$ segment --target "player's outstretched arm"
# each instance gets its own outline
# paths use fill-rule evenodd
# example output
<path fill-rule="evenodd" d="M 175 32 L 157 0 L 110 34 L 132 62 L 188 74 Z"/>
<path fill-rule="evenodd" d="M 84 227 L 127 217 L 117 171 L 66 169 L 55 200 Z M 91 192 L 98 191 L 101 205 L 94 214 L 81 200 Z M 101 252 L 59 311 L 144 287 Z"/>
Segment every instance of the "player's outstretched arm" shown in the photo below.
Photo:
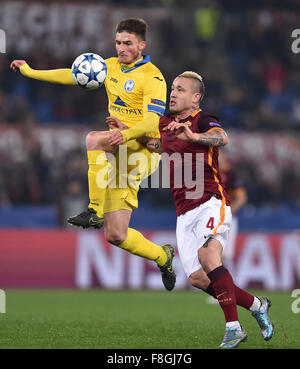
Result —
<path fill-rule="evenodd" d="M 63 69 L 43 70 L 37 70 L 33 69 L 27 64 L 25 60 L 14 60 L 10 65 L 11 69 L 16 72 L 19 69 L 22 74 L 27 77 L 47 82 L 68 85 L 77 85 L 73 78 L 71 70 L 67 68 Z"/>
<path fill-rule="evenodd" d="M 159 117 L 156 113 L 146 112 L 144 116 L 143 120 L 139 121 L 136 125 L 130 128 L 119 131 L 112 131 L 110 135 L 109 142 L 112 145 L 120 145 L 125 143 L 131 140 L 140 138 L 147 135 L 147 134 L 156 130 L 158 126 L 159 122 Z"/>
<path fill-rule="evenodd" d="M 209 146 L 214 146 L 218 147 L 227 145 L 229 141 L 226 132 L 222 129 L 214 129 L 207 132 L 203 133 L 196 134 L 196 138 L 194 142 L 200 143 Z"/>
<path fill-rule="evenodd" d="M 138 141 L 150 151 L 153 152 L 162 153 L 162 150 L 160 138 L 154 138 L 146 136 L 144 136 L 137 138 L 137 142 Z M 110 116 L 106 118 L 106 122 L 108 125 L 110 129 L 116 129 L 122 131 L 128 129 L 128 127 L 115 117 L 111 116 Z"/>
<path fill-rule="evenodd" d="M 139 121 L 136 125 L 122 132 L 124 143 L 133 139 L 136 139 L 147 135 L 147 134 L 156 130 L 158 126 L 159 122 L 160 116 L 155 113 L 149 112 L 145 112 L 143 120 Z"/>
<path fill-rule="evenodd" d="M 213 128 L 206 132 L 202 133 L 198 133 L 194 132 L 184 123 L 180 123 L 173 121 L 168 126 L 163 129 L 166 130 L 174 131 L 177 138 L 181 140 L 191 142 L 198 143 L 209 146 L 213 146 L 217 147 L 224 146 L 229 143 L 228 137 L 226 133 L 223 129 L 219 128 Z"/>

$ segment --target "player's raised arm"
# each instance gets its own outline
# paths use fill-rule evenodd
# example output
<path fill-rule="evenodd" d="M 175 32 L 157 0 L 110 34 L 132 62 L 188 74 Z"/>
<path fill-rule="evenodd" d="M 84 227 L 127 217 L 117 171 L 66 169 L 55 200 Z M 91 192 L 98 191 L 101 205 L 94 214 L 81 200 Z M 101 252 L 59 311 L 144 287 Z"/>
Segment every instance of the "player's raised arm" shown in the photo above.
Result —
<path fill-rule="evenodd" d="M 162 153 L 162 149 L 161 145 L 160 138 L 154 138 L 146 136 L 143 136 L 136 139 L 144 146 L 147 147 L 150 151 L 160 153 Z M 110 116 L 106 118 L 106 122 L 108 125 L 110 129 L 117 129 L 121 131 L 128 129 L 128 127 L 115 117 L 111 116 Z"/>
<path fill-rule="evenodd" d="M 158 130 L 158 128 L 160 117 L 164 115 L 166 103 L 166 83 L 164 78 L 159 71 L 155 71 L 155 73 L 150 73 L 145 77 L 144 82 L 143 114 L 143 119 L 134 126 L 129 129 L 122 132 L 124 142 L 142 137 L 154 132 Z"/>
<path fill-rule="evenodd" d="M 68 85 L 77 85 L 73 78 L 71 69 L 67 68 L 62 69 L 44 70 L 37 70 L 33 69 L 27 64 L 25 60 L 14 60 L 10 65 L 11 69 L 16 72 L 19 69 L 22 74 L 27 77 L 47 82 Z"/>
<path fill-rule="evenodd" d="M 144 118 L 133 127 L 126 130 L 122 131 L 123 141 L 124 143 L 133 139 L 136 139 L 146 135 L 151 132 L 155 131 L 157 129 L 159 122 L 160 117 L 156 114 L 151 112 L 148 112 L 144 114 Z"/>
<path fill-rule="evenodd" d="M 196 138 L 195 142 L 203 144 L 209 146 L 214 146 L 218 147 L 227 145 L 229 141 L 226 132 L 222 129 L 217 129 L 203 133 L 196 134 Z"/>
<path fill-rule="evenodd" d="M 163 130 L 169 130 L 175 132 L 177 138 L 184 141 L 192 142 L 202 144 L 208 146 L 213 146 L 217 147 L 224 146 L 229 143 L 228 137 L 225 131 L 221 128 L 214 128 L 202 133 L 193 132 L 189 127 L 189 126 L 184 123 L 180 123 L 173 121 Z"/>

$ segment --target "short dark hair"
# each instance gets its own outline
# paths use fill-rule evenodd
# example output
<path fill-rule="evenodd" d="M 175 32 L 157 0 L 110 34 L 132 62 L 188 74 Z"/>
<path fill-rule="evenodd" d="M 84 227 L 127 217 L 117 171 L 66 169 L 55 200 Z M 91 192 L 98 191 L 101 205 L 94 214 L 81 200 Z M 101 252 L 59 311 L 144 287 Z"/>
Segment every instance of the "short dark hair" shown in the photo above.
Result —
<path fill-rule="evenodd" d="M 142 19 L 140 18 L 129 18 L 119 22 L 116 27 L 116 32 L 119 33 L 123 32 L 134 33 L 144 41 L 146 40 L 147 23 Z"/>

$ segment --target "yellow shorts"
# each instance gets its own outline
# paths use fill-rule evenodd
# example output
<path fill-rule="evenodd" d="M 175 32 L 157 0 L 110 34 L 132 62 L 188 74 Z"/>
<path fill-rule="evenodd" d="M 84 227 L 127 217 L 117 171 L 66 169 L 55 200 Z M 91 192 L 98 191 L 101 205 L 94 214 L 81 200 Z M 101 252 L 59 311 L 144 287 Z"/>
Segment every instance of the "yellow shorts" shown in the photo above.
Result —
<path fill-rule="evenodd" d="M 111 212 L 123 209 L 132 211 L 134 209 L 138 207 L 138 193 L 141 182 L 155 171 L 159 166 L 160 158 L 160 154 L 151 152 L 138 142 L 136 140 L 132 140 L 125 145 L 121 145 L 118 152 L 115 156 L 115 169 L 113 178 L 106 189 L 103 213 Z"/>

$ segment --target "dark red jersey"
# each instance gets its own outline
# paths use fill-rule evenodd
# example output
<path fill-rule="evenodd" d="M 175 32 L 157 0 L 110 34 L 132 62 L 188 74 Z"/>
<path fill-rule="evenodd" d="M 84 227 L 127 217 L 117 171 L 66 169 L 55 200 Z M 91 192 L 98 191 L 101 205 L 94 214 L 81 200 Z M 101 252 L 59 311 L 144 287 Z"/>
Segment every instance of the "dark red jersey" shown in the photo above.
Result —
<path fill-rule="evenodd" d="M 173 195 L 177 215 L 181 215 L 207 201 L 213 196 L 222 200 L 223 204 L 230 205 L 229 198 L 221 179 L 218 163 L 218 148 L 190 142 L 183 141 L 177 138 L 174 132 L 168 130 L 162 131 L 171 121 L 175 120 L 174 116 L 166 115 L 160 119 L 159 127 L 163 151 L 170 163 L 170 185 Z M 199 110 L 180 122 L 188 124 L 191 130 L 198 133 L 203 133 L 213 129 L 222 129 L 219 119 L 215 116 L 204 112 Z M 175 160 L 170 160 L 172 155 Z M 180 177 L 183 179 L 180 184 Z M 190 186 L 194 183 L 194 187 Z M 202 171 L 202 176 L 199 175 Z"/>
<path fill-rule="evenodd" d="M 232 169 L 229 169 L 225 171 L 220 171 L 220 173 L 222 180 L 223 183 L 229 196 L 229 198 L 231 198 L 231 194 L 236 190 L 240 188 L 244 188 L 244 185 L 242 181 L 236 174 Z"/>

